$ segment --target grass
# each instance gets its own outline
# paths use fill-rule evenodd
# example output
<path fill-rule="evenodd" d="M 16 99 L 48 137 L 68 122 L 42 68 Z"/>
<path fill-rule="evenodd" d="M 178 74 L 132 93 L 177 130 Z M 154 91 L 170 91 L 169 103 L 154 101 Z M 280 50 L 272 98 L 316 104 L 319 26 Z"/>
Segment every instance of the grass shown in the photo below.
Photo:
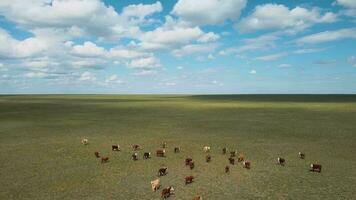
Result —
<path fill-rule="evenodd" d="M 101 95 L 25 95 L 23 96 L 0 96 L 0 199 L 160 199 L 160 192 L 151 192 L 150 181 L 156 178 L 158 167 L 168 166 L 168 175 L 161 178 L 162 186 L 174 185 L 176 192 L 170 199 L 191 199 L 198 194 L 208 199 L 354 199 L 356 191 L 356 95 L 245 95 L 193 96 L 145 95 L 141 96 Z M 221 148 L 226 147 L 243 152 L 253 165 L 250 170 L 243 169 L 240 163 L 231 167 L 228 175 L 224 173 L 224 168 L 228 163 L 227 156 L 221 155 Z M 148 151 L 154 152 L 164 140 L 168 145 L 168 153 L 166 158 L 158 158 L 154 156 L 149 160 L 142 160 L 143 152 Z M 144 148 L 139 153 L 139 160 L 135 162 L 131 160 L 131 144 L 139 144 Z M 205 144 L 212 147 L 212 163 L 206 163 L 202 148 Z M 102 155 L 110 157 L 110 163 L 102 164 L 94 157 L 94 151 L 100 151 Z M 308 171 L 310 163 L 319 163 L 323 165 L 322 173 L 312 173 Z M 192 170 L 184 166 L 184 160 L 188 155 L 195 160 L 196 169 Z M 193 184 L 185 186 L 183 178 L 189 174 L 197 177 Z M 277 166 L 275 161 L 279 155 L 286 159 L 286 167 Z M 111 152 L 112 143 L 119 143 L 123 152 Z M 300 150 L 306 153 L 306 160 L 300 160 L 297 155 Z M 180 146 L 183 151 L 179 154 L 173 154 L 174 146 Z M 84 146 L 79 142 L 85 137 L 89 139 L 90 145 Z"/>

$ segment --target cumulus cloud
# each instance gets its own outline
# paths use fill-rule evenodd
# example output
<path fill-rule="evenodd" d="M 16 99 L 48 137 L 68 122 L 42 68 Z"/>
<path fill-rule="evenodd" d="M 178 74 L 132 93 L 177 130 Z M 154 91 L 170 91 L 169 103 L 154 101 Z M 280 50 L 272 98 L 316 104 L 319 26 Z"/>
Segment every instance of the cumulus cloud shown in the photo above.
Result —
<path fill-rule="evenodd" d="M 186 45 L 178 49 L 174 50 L 172 52 L 174 56 L 179 57 L 201 53 L 209 53 L 214 51 L 218 46 L 218 45 L 213 43 L 211 44 L 192 44 Z"/>
<path fill-rule="evenodd" d="M 86 71 L 82 73 L 79 78 L 80 81 L 95 81 L 96 79 L 95 75 L 90 72 Z"/>
<path fill-rule="evenodd" d="M 160 67 L 160 62 L 157 58 L 153 57 L 149 57 L 145 58 L 141 58 L 135 59 L 130 62 L 127 64 L 129 68 L 143 70 L 151 70 Z"/>
<path fill-rule="evenodd" d="M 303 44 L 304 43 L 314 44 L 319 43 L 334 41 L 338 40 L 351 38 L 352 39 L 356 38 L 356 28 L 344 28 L 346 29 L 342 29 L 331 31 L 326 31 L 305 36 L 297 40 L 297 43 Z"/>
<path fill-rule="evenodd" d="M 101 47 L 98 47 L 95 43 L 88 41 L 81 45 L 77 45 L 73 46 L 72 52 L 77 55 L 79 56 L 88 57 L 94 57 L 101 56 L 105 54 L 105 49 Z"/>
<path fill-rule="evenodd" d="M 337 15 L 331 12 L 327 12 L 322 14 L 318 8 L 313 8 L 309 10 L 298 6 L 292 9 L 290 9 L 284 5 L 280 4 L 265 4 L 256 6 L 252 14 L 242 19 L 236 26 L 237 29 L 243 32 L 247 32 L 263 30 L 288 30 L 294 32 L 303 30 L 317 23 L 331 23 L 337 21 Z"/>
<path fill-rule="evenodd" d="M 220 24 L 226 20 L 230 20 L 234 21 L 237 20 L 240 15 L 241 10 L 246 6 L 246 0 L 204 0 L 204 2 L 199 1 L 183 0 L 179 0 L 175 5 L 171 13 L 177 16 L 182 20 L 187 23 L 191 25 L 204 25 L 211 24 L 209 25 Z"/>

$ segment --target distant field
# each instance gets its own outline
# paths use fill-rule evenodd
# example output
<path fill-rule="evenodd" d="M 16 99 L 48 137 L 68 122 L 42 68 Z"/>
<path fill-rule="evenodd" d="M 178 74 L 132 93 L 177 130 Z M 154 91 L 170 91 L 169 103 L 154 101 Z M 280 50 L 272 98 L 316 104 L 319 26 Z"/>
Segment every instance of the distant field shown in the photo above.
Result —
<path fill-rule="evenodd" d="M 161 178 L 162 187 L 170 185 L 175 186 L 175 195 L 169 199 L 189 200 L 198 195 L 202 195 L 204 199 L 220 200 L 251 199 L 356 199 L 356 95 L 232 95 L 210 96 L 165 96 L 77 95 L 30 95 L 26 96 L 0 96 L 0 199 L 121 199 L 125 200 L 142 199 L 160 199 L 160 190 L 156 193 L 151 191 L 150 181 L 156 178 L 158 167 L 167 165 L 169 174 Z M 250 170 L 243 169 L 240 163 L 230 167 L 230 174 L 224 174 L 224 167 L 228 164 L 227 155 L 222 155 L 221 150 L 224 146 L 244 153 L 253 166 Z M 158 158 L 154 156 L 149 160 L 142 160 L 143 152 L 148 151 L 154 152 L 164 140 L 168 145 L 168 153 L 166 158 Z M 131 160 L 131 144 L 139 144 L 144 148 L 139 152 L 139 160 L 135 162 Z M 94 156 L 94 151 L 99 151 L 111 159 L 109 163 L 101 164 Z M 212 163 L 206 163 L 202 149 L 206 145 L 211 146 Z M 313 173 L 308 171 L 310 163 L 319 163 L 323 165 L 322 173 Z M 195 160 L 196 167 L 193 171 L 185 167 L 184 160 L 188 155 Z M 183 178 L 189 174 L 197 177 L 193 184 L 185 186 Z M 276 160 L 278 156 L 286 158 L 286 167 L 276 166 Z M 122 152 L 111 152 L 112 143 L 121 144 Z M 173 154 L 174 146 L 180 146 L 183 151 L 179 154 Z M 84 146 L 79 142 L 85 137 L 89 139 L 90 145 Z M 306 159 L 302 160 L 298 158 L 298 151 L 306 152 Z"/>

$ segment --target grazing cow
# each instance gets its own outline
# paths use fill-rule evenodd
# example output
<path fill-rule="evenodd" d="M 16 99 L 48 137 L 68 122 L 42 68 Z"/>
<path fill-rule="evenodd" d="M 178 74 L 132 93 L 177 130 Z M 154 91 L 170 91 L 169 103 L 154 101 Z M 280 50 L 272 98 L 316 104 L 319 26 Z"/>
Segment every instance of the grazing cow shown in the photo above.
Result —
<path fill-rule="evenodd" d="M 188 184 L 193 182 L 194 177 L 192 176 L 188 176 L 186 177 L 185 178 L 185 184 Z"/>
<path fill-rule="evenodd" d="M 135 151 L 140 150 L 140 146 L 136 144 L 135 144 L 133 145 L 132 146 L 133 150 Z"/>
<path fill-rule="evenodd" d="M 105 163 L 109 161 L 109 157 L 102 157 L 101 159 L 101 163 Z"/>
<path fill-rule="evenodd" d="M 227 148 L 225 147 L 222 149 L 222 153 L 225 154 L 227 153 Z"/>
<path fill-rule="evenodd" d="M 132 160 L 137 161 L 138 159 L 138 154 L 137 153 L 133 153 L 132 156 Z"/>
<path fill-rule="evenodd" d="M 85 138 L 81 140 L 81 143 L 85 145 L 89 144 L 88 143 L 88 139 L 86 138 Z"/>
<path fill-rule="evenodd" d="M 210 146 L 204 146 L 203 149 L 204 152 L 206 153 L 210 152 Z"/>
<path fill-rule="evenodd" d="M 247 169 L 250 169 L 251 165 L 249 161 L 243 161 L 243 167 Z"/>
<path fill-rule="evenodd" d="M 162 143 L 162 148 L 166 148 L 167 147 L 167 143 L 165 142 Z"/>
<path fill-rule="evenodd" d="M 202 196 L 197 196 L 192 199 L 194 200 L 203 200 Z"/>
<path fill-rule="evenodd" d="M 229 166 L 226 166 L 225 169 L 225 173 L 229 173 L 230 169 Z"/>
<path fill-rule="evenodd" d="M 303 159 L 305 158 L 305 154 L 301 152 L 299 152 L 299 156 L 302 160 Z"/>
<path fill-rule="evenodd" d="M 151 181 L 151 186 L 153 191 L 155 191 L 159 189 L 160 185 L 160 180 L 158 179 Z"/>
<path fill-rule="evenodd" d="M 95 154 L 96 158 L 100 158 L 100 153 L 98 152 L 93 153 Z"/>
<path fill-rule="evenodd" d="M 278 157 L 277 160 L 278 164 L 280 164 L 282 166 L 286 165 L 285 164 L 285 159 L 280 157 Z"/>
<path fill-rule="evenodd" d="M 237 153 L 237 151 L 231 151 L 230 153 L 230 157 L 235 157 Z"/>
<path fill-rule="evenodd" d="M 167 174 L 167 167 L 162 167 L 164 168 L 160 168 L 158 171 L 158 176 L 163 176 Z"/>
<path fill-rule="evenodd" d="M 189 165 L 191 170 L 194 169 L 195 166 L 193 161 L 191 161 Z"/>
<path fill-rule="evenodd" d="M 161 150 L 157 150 L 156 153 L 157 157 L 165 157 L 165 149 Z"/>
<path fill-rule="evenodd" d="M 185 164 L 186 166 L 191 164 L 189 163 L 192 162 L 192 158 L 186 158 L 185 160 Z"/>
<path fill-rule="evenodd" d="M 174 190 L 175 189 L 171 186 L 167 187 L 163 189 L 161 194 L 161 198 L 165 199 L 169 197 L 169 196 L 173 194 Z"/>
<path fill-rule="evenodd" d="M 144 159 L 148 159 L 151 158 L 151 153 L 149 152 L 145 152 L 143 156 Z"/>
<path fill-rule="evenodd" d="M 244 156 L 245 155 L 241 154 L 238 156 L 238 160 L 236 161 L 240 162 L 244 161 Z"/>
<path fill-rule="evenodd" d="M 206 155 L 206 162 L 210 162 L 211 160 L 211 156 L 210 155 Z"/>
<path fill-rule="evenodd" d="M 180 148 L 179 147 L 175 147 L 174 149 L 174 153 L 179 153 L 180 152 Z"/>
<path fill-rule="evenodd" d="M 235 159 L 231 157 L 228 159 L 230 164 L 234 165 L 235 161 Z"/>
<path fill-rule="evenodd" d="M 310 171 L 317 172 L 321 173 L 321 168 L 323 167 L 319 164 L 311 164 L 310 167 L 311 167 Z"/>
<path fill-rule="evenodd" d="M 120 146 L 118 145 L 112 145 L 112 151 L 120 151 Z"/>

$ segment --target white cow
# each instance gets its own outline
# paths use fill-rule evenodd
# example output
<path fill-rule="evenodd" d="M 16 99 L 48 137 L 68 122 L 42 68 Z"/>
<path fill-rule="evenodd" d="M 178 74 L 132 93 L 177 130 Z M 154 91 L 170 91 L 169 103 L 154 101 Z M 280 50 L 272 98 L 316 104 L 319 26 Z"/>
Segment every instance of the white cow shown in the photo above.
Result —
<path fill-rule="evenodd" d="M 204 146 L 203 149 L 204 152 L 206 153 L 210 152 L 210 146 Z"/>
<path fill-rule="evenodd" d="M 160 186 L 160 180 L 158 179 L 151 181 L 151 186 L 153 191 L 156 191 Z"/>
<path fill-rule="evenodd" d="M 81 143 L 85 145 L 89 144 L 88 143 L 88 139 L 87 138 L 83 138 L 85 139 L 82 139 Z"/>

